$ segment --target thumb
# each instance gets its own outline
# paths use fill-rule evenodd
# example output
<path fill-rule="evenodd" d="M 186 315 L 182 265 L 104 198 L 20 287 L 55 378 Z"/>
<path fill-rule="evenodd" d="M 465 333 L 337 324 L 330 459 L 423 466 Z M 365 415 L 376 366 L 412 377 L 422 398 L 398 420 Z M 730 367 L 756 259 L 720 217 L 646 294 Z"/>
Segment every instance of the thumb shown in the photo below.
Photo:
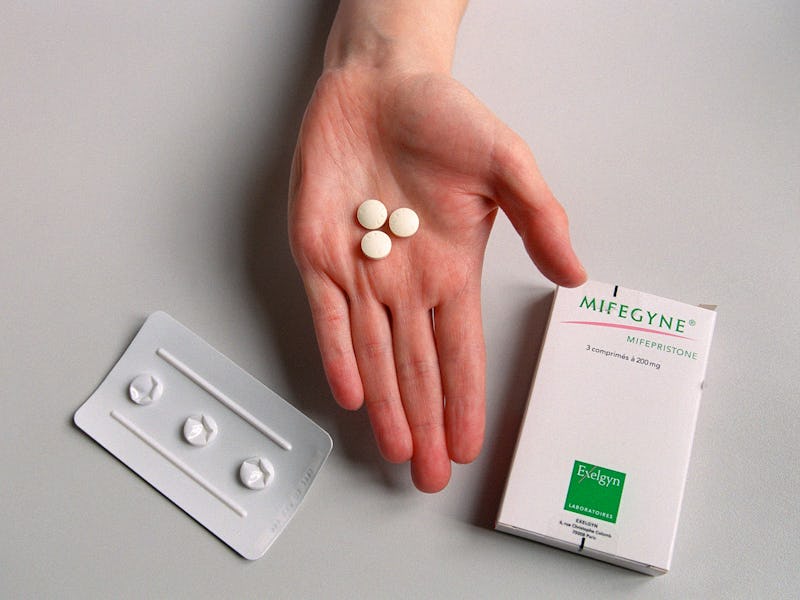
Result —
<path fill-rule="evenodd" d="M 577 257 L 570 242 L 568 219 L 565 211 L 549 189 L 540 172 L 531 151 L 522 139 L 504 125 L 500 125 L 501 130 L 493 157 L 493 170 L 495 179 L 496 201 L 509 218 L 512 224 L 521 237 L 528 253 L 543 275 L 557 284 L 569 287 L 580 285 L 586 280 L 586 272 Z"/>

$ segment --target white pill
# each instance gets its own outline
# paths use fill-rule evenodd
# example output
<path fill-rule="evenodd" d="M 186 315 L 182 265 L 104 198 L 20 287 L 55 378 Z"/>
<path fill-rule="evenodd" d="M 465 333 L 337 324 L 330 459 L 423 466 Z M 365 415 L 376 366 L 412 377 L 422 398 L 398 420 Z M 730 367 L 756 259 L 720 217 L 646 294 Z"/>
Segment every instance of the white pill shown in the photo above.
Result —
<path fill-rule="evenodd" d="M 381 259 L 386 257 L 390 253 L 392 244 L 390 237 L 385 233 L 381 231 L 370 231 L 363 236 L 361 243 L 361 249 L 366 256 L 373 259 Z"/>
<path fill-rule="evenodd" d="M 389 218 L 389 228 L 397 237 L 409 237 L 415 234 L 419 227 L 419 217 L 411 208 L 399 208 L 394 210 Z"/>
<path fill-rule="evenodd" d="M 374 199 L 367 199 L 358 207 L 357 214 L 357 220 L 364 228 L 372 230 L 380 228 L 386 222 L 388 211 L 384 204 L 378 200 Z"/>

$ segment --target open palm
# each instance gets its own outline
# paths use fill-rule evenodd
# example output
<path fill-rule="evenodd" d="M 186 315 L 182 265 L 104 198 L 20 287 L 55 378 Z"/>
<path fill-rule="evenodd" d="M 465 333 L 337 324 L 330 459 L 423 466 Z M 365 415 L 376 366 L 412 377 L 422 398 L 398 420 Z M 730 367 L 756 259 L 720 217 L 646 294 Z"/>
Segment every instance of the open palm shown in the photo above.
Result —
<path fill-rule="evenodd" d="M 332 70 L 321 77 L 304 118 L 294 159 L 290 197 L 290 233 L 293 252 L 308 294 L 325 370 L 335 398 L 344 408 L 357 409 L 365 402 L 381 453 L 393 463 L 411 460 L 413 481 L 422 491 L 438 491 L 449 482 L 451 461 L 470 462 L 478 455 L 483 440 L 485 362 L 480 307 L 480 281 L 484 251 L 498 205 L 506 211 L 542 272 L 557 283 L 574 286 L 586 278 L 570 246 L 565 214 L 548 190 L 526 145 L 465 88 L 445 74 L 398 74 L 378 78 L 359 70 Z M 391 210 L 405 205 L 420 215 L 420 230 L 412 238 L 393 238 L 392 252 L 383 260 L 370 260 L 359 251 L 363 230 L 356 221 L 356 208 L 366 198 L 378 198 Z"/>

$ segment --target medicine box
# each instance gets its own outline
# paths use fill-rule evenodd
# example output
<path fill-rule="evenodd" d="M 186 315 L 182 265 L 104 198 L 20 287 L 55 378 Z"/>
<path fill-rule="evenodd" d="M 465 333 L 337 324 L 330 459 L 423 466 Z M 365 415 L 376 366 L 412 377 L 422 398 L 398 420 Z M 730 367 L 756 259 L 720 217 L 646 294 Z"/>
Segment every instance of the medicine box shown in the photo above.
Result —
<path fill-rule="evenodd" d="M 670 565 L 716 313 L 710 308 L 686 304 L 618 286 L 591 281 L 580 287 L 557 289 L 497 523 L 496 529 L 652 575 L 667 573 Z"/>

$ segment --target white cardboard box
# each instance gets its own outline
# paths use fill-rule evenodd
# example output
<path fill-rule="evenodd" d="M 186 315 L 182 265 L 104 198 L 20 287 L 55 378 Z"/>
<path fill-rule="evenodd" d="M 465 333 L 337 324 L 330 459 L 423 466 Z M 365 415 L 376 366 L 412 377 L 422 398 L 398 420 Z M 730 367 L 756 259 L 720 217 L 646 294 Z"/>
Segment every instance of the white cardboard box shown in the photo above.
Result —
<path fill-rule="evenodd" d="M 496 529 L 653 575 L 669 571 L 716 312 L 710 308 L 694 306 L 613 285 L 590 281 L 577 289 L 557 288 Z"/>

